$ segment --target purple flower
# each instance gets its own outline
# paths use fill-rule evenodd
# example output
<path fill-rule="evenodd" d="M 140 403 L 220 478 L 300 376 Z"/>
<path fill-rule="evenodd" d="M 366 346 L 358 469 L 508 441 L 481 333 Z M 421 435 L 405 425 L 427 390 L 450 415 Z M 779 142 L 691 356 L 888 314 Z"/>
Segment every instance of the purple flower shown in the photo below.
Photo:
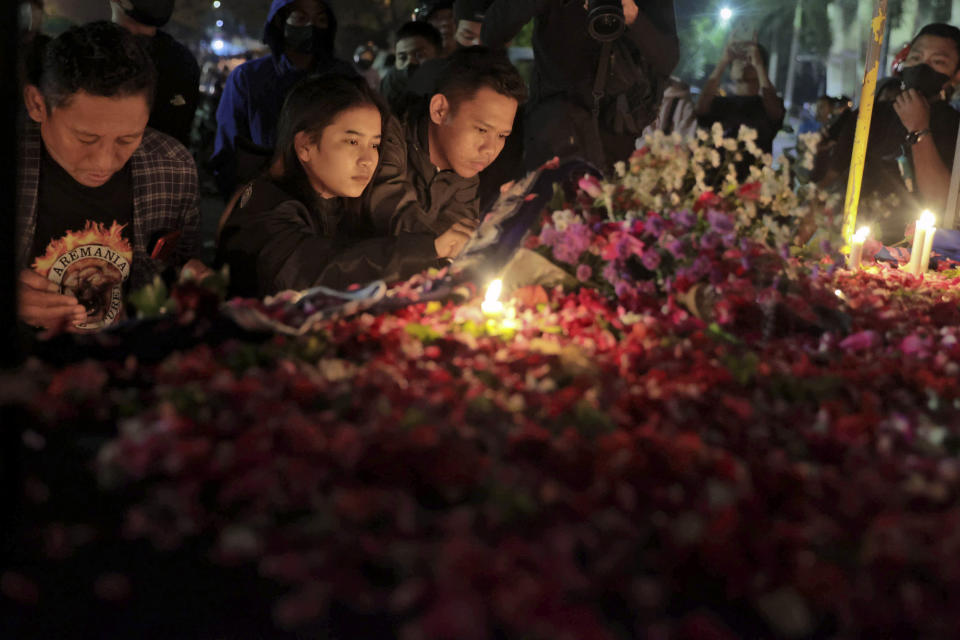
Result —
<path fill-rule="evenodd" d="M 584 282 L 588 281 L 591 277 L 593 273 L 592 268 L 588 265 L 582 264 L 577 267 L 576 275 L 579 281 Z"/>
<path fill-rule="evenodd" d="M 644 220 L 644 230 L 651 235 L 659 237 L 663 231 L 664 227 L 663 220 L 658 214 L 652 214 Z"/>
<path fill-rule="evenodd" d="M 673 219 L 680 225 L 688 229 L 694 226 L 697 221 L 697 216 L 691 210 L 682 210 L 674 215 Z"/>
<path fill-rule="evenodd" d="M 615 285 L 620 282 L 620 277 L 617 269 L 615 265 L 611 262 L 606 265 L 603 270 L 602 274 L 605 280 Z"/>
<path fill-rule="evenodd" d="M 682 239 L 674 239 L 669 242 L 665 244 L 665 249 L 671 253 L 674 257 L 679 259 L 683 257 L 684 253 L 685 244 Z"/>
<path fill-rule="evenodd" d="M 545 245 L 552 247 L 556 242 L 560 235 L 553 226 L 548 225 L 543 228 L 540 235 L 540 242 Z"/>
<path fill-rule="evenodd" d="M 562 241 L 553 246 L 553 254 L 556 259 L 562 262 L 570 264 L 575 264 L 578 260 L 582 252 L 575 247 L 570 243 Z"/>
<path fill-rule="evenodd" d="M 717 233 L 710 231 L 705 234 L 701 239 L 700 244 L 702 249 L 712 250 L 719 246 L 721 239 Z"/>
<path fill-rule="evenodd" d="M 591 235 L 587 226 L 581 223 L 575 223 L 568 226 L 565 234 L 564 241 L 570 244 L 573 250 L 581 253 L 589 248 L 591 243 Z"/>
<path fill-rule="evenodd" d="M 615 286 L 615 293 L 617 297 L 622 298 L 627 296 L 634 288 L 634 287 L 625 281 L 619 281 Z"/>
<path fill-rule="evenodd" d="M 712 229 L 720 234 L 728 234 L 734 232 L 734 225 L 732 219 L 726 214 L 721 211 L 714 209 L 710 209 L 707 213 L 707 219 Z"/>
<path fill-rule="evenodd" d="M 661 259 L 659 252 L 653 249 L 651 249 L 644 252 L 641 259 L 642 263 L 648 270 L 653 271 L 660 265 Z"/>

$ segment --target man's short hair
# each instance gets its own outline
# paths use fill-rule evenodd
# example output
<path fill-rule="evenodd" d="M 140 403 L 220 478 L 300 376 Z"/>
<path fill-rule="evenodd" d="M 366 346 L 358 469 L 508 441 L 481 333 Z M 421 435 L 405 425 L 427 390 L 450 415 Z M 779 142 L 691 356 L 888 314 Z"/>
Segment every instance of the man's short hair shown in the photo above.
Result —
<path fill-rule="evenodd" d="M 500 94 L 514 99 L 519 103 L 526 102 L 527 90 L 524 80 L 502 50 L 495 50 L 482 46 L 472 46 L 457 50 L 448 57 L 437 81 L 436 93 L 444 94 L 454 110 L 460 101 L 472 98 L 478 90 L 485 87 L 493 90 Z"/>
<path fill-rule="evenodd" d="M 148 105 L 152 105 L 156 82 L 156 69 L 142 40 L 119 25 L 106 21 L 99 21 L 71 28 L 49 43 L 46 48 L 40 76 L 40 88 L 49 110 L 66 105 L 75 94 L 82 91 L 94 96 L 107 97 L 124 97 L 141 94 L 146 97 Z"/>
<path fill-rule="evenodd" d="M 442 50 L 442 35 L 437 28 L 427 22 L 418 22 L 412 21 L 406 23 L 400 27 L 396 34 L 396 39 L 398 42 L 403 39 L 417 37 L 422 37 L 430 43 L 435 46 L 438 52 Z"/>
<path fill-rule="evenodd" d="M 960 29 L 954 26 L 944 23 L 932 23 L 923 27 L 910 43 L 911 47 L 921 36 L 930 35 L 945 38 L 953 41 L 958 53 L 958 68 L 960 68 Z"/>

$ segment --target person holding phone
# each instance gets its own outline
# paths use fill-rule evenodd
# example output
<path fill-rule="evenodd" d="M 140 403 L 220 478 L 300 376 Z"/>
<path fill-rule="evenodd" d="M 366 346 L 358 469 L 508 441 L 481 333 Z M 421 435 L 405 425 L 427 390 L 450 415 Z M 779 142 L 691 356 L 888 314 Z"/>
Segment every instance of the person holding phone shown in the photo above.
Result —
<path fill-rule="evenodd" d="M 756 146 L 768 153 L 772 152 L 774 138 L 783 125 L 785 110 L 783 102 L 770 81 L 767 70 L 769 56 L 766 50 L 755 38 L 747 41 L 730 39 L 717 65 L 704 84 L 696 108 L 698 127 L 709 129 L 716 122 L 720 122 L 727 137 L 736 137 L 742 124 L 757 131 Z M 731 95 L 719 96 L 720 83 L 729 68 Z"/>
<path fill-rule="evenodd" d="M 925 25 L 912 41 L 898 75 L 880 81 L 873 110 L 861 188 L 861 210 L 871 211 L 873 234 L 883 242 L 891 244 L 903 239 L 906 226 L 916 219 L 917 212 L 925 208 L 941 212 L 947 201 L 960 119 L 960 114 L 951 107 L 946 98 L 960 81 L 960 28 L 943 23 Z M 811 176 L 821 187 L 835 189 L 841 193 L 845 190 L 855 135 L 858 112 L 854 111 L 828 129 Z"/>

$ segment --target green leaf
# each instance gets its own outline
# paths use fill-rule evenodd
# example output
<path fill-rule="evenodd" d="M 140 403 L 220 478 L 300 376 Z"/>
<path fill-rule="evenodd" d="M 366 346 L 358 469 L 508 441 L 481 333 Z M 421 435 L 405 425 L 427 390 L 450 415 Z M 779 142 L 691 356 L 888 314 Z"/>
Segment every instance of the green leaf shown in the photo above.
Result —
<path fill-rule="evenodd" d="M 407 333 L 423 342 L 431 342 L 440 338 L 441 334 L 428 326 L 417 323 L 408 323 L 404 328 Z"/>

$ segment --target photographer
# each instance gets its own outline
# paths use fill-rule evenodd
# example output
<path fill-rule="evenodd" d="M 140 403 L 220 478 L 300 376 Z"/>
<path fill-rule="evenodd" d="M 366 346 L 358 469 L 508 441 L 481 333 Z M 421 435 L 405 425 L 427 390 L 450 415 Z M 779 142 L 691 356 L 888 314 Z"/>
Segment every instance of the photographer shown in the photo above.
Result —
<path fill-rule="evenodd" d="M 489 47 L 504 47 L 530 19 L 534 19 L 533 47 L 534 65 L 531 80 L 531 97 L 525 112 L 524 165 L 529 171 L 555 156 L 577 155 L 608 171 L 615 161 L 625 160 L 634 149 L 635 139 L 656 117 L 661 96 L 669 75 L 680 57 L 672 0 L 651 0 L 640 7 L 632 0 L 495 0 L 485 13 L 481 40 Z M 603 95 L 595 102 L 594 93 Z"/>
<path fill-rule="evenodd" d="M 765 152 L 771 153 L 774 138 L 782 126 L 785 113 L 783 102 L 777 94 L 767 74 L 768 54 L 756 41 L 732 41 L 726 46 L 720 60 L 703 87 L 696 108 L 699 127 L 708 129 L 716 122 L 720 122 L 727 137 L 736 137 L 742 124 L 757 131 L 756 145 Z M 733 94 L 729 96 L 717 96 L 719 85 L 729 66 Z"/>
<path fill-rule="evenodd" d="M 868 210 L 874 217 L 872 227 L 878 238 L 887 244 L 903 239 L 906 223 L 915 219 L 918 210 L 925 208 L 942 211 L 947 201 L 960 116 L 943 98 L 960 79 L 960 29 L 946 24 L 936 23 L 925 26 L 913 40 L 898 77 L 889 79 L 878 93 L 872 116 L 861 190 L 862 210 Z M 812 176 L 823 187 L 845 190 L 856 127 L 856 111 L 831 126 Z"/>

